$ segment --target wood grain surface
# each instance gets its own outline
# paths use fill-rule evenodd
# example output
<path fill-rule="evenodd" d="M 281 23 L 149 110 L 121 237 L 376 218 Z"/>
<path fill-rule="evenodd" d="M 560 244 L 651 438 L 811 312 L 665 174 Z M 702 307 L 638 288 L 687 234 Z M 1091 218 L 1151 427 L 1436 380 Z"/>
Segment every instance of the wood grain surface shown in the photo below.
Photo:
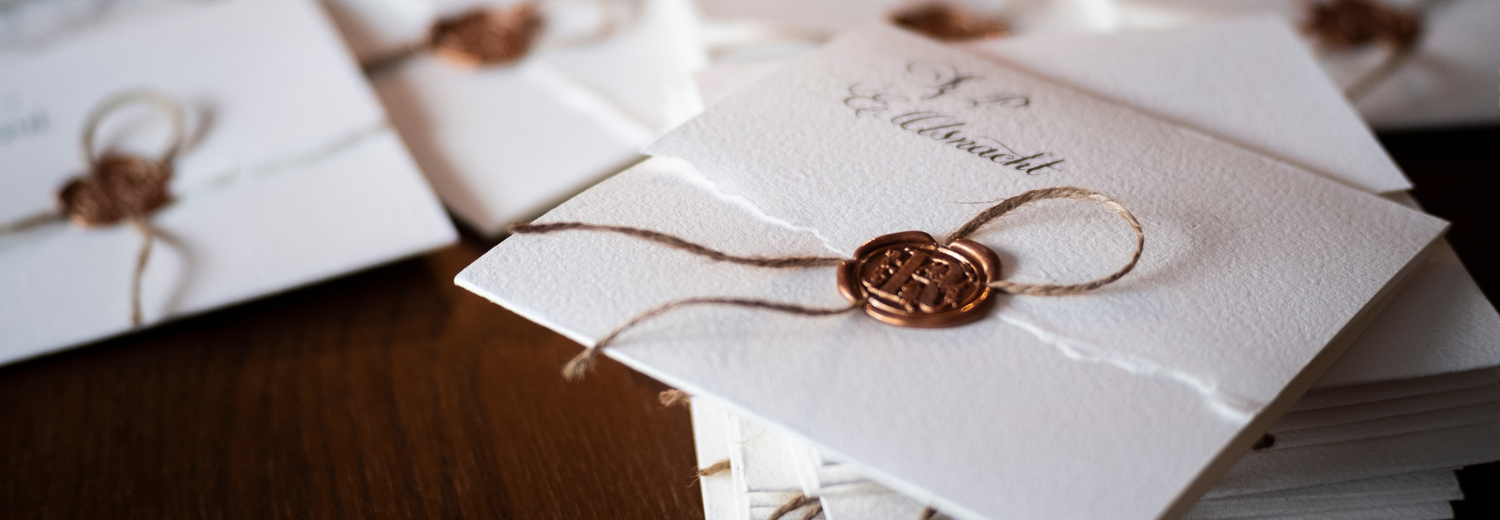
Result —
<path fill-rule="evenodd" d="M 656 404 L 661 385 L 610 360 L 579 384 L 563 382 L 558 369 L 580 346 L 454 286 L 451 278 L 490 246 L 469 237 L 460 245 L 407 261 L 40 359 L 0 368 L 0 518 L 237 518 L 260 519 L 357 518 L 693 519 L 702 517 L 687 411 Z M 1500 163 L 1493 151 L 1500 132 L 1494 129 L 1386 135 L 1383 140 L 1417 183 L 1416 194 L 1433 213 L 1455 220 L 1451 241 L 1492 299 L 1500 294 L 1494 194 L 1500 187 Z M 1462 518 L 1497 518 L 1497 465 L 1473 467 L 1462 473 L 1469 500 L 1455 505 Z"/>

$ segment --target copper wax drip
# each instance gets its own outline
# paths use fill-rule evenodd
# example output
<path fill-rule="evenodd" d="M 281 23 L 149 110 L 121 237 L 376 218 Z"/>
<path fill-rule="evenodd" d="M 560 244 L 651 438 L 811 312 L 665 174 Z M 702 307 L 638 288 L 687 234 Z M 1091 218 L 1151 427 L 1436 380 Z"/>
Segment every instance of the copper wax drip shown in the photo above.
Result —
<path fill-rule="evenodd" d="M 900 27 L 929 36 L 940 41 L 950 42 L 997 38 L 1009 34 L 1008 25 L 1001 19 L 982 15 L 946 3 L 936 2 L 907 8 L 893 13 L 890 18 L 892 23 Z"/>

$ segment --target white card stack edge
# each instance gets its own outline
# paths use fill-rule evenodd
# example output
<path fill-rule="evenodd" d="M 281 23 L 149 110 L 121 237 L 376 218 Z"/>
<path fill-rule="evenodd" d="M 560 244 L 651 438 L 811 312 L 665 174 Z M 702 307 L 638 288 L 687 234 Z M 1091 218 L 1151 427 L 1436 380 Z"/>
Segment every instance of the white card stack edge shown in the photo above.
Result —
<path fill-rule="evenodd" d="M 1250 455 L 1183 518 L 1190 519 L 1289 518 L 1313 517 L 1382 518 L 1402 517 L 1403 511 L 1420 510 L 1430 518 L 1451 518 L 1451 509 L 1438 512 L 1429 505 L 1463 498 L 1451 469 L 1484 457 L 1500 457 L 1500 421 L 1489 424 L 1377 438 L 1308 449 L 1271 450 Z M 693 412 L 700 452 L 718 444 L 729 453 L 735 469 L 716 486 L 704 485 L 705 504 L 720 504 L 724 507 L 708 513 L 710 519 L 762 520 L 783 503 L 800 495 L 819 496 L 829 520 L 915 519 L 923 504 L 865 480 L 847 480 L 847 467 L 837 463 L 817 468 L 817 473 L 834 479 L 810 489 L 785 476 L 797 473 L 809 458 L 797 456 L 796 442 L 701 400 L 694 400 Z M 714 416 L 754 435 L 750 438 L 696 428 L 701 416 Z M 715 461 L 700 457 L 700 464 L 709 465 Z"/>
<path fill-rule="evenodd" d="M 1463 497 L 1451 471 L 1460 466 L 1500 459 L 1500 350 L 1500 319 L 1448 247 L 1444 245 L 1355 347 L 1269 431 L 1275 443 L 1242 459 L 1184 518 L 1448 518 L 1452 513 L 1446 502 Z M 1261 17 L 1161 33 L 1086 39 L 1026 38 L 979 45 L 975 49 L 1166 117 L 1282 157 L 1348 183 L 1415 205 L 1401 190 L 1410 187 L 1325 77 L 1307 73 L 1315 67 L 1285 25 Z M 710 512 L 709 518 L 761 519 L 783 501 L 800 493 L 820 496 L 829 519 L 915 518 L 922 505 L 860 478 L 848 465 L 824 462 L 813 450 L 716 407 L 695 401 L 694 415 L 722 415 L 731 432 L 753 431 L 751 438 L 700 431 L 699 445 L 727 442 L 735 466 L 730 483 L 704 487 L 705 504 L 727 504 L 721 492 L 738 501 L 733 512 Z M 1226 79 L 1224 70 L 1208 71 L 1219 85 L 1240 85 L 1240 90 L 1217 88 L 1213 97 L 1161 96 L 1160 85 L 1130 80 L 1130 76 L 1165 78 L 1184 85 L 1183 71 L 1202 71 L 1187 53 L 1149 52 L 1154 47 L 1196 49 L 1215 42 L 1221 47 L 1211 60 L 1246 65 L 1225 53 L 1253 48 L 1276 58 L 1256 62 L 1282 68 L 1273 75 L 1249 68 Z M 700 91 L 710 103 L 776 66 L 768 64 L 711 68 L 699 74 Z M 1317 125 L 1329 143 L 1296 138 L 1277 129 Z M 1286 110 L 1225 111 L 1227 105 L 1257 106 L 1268 93 Z M 1257 84 L 1256 77 L 1276 78 L 1280 89 Z M 1101 74 L 1098 65 L 1106 62 L 1112 71 Z"/>

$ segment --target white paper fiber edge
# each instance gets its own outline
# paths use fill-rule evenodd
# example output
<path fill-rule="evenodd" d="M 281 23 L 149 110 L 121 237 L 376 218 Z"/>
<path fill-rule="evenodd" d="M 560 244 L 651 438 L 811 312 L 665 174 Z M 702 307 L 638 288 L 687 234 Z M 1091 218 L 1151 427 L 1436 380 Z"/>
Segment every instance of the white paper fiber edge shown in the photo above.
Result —
<path fill-rule="evenodd" d="M 142 301 L 146 325 L 191 315 L 423 252 L 453 242 L 456 234 L 330 26 L 318 6 L 304 0 L 224 1 L 207 4 L 188 2 L 165 7 L 148 17 L 131 17 L 51 41 L 44 45 L 0 52 L 0 97 L 18 98 L 25 109 L 48 114 L 48 131 L 0 144 L 0 161 L 12 175 L 0 176 L 0 223 L 50 209 L 56 189 L 85 166 L 76 148 L 87 112 L 108 96 L 132 88 L 155 88 L 185 104 L 194 140 L 178 156 L 172 190 L 177 199 L 150 219 L 160 235 L 142 280 Z M 130 331 L 130 279 L 141 238 L 126 225 L 83 231 L 56 224 L 0 239 L 0 345 L 0 361 L 13 361 Z M 144 109 L 107 121 L 100 145 L 153 154 L 165 135 L 165 120 Z"/>

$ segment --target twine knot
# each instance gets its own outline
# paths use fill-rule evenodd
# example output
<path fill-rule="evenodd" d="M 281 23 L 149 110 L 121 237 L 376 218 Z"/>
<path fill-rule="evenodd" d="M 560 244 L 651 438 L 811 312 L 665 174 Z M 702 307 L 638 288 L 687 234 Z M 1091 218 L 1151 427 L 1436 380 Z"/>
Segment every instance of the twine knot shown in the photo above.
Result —
<path fill-rule="evenodd" d="M 131 280 L 131 324 L 136 327 L 143 323 L 141 299 L 141 282 L 154 242 L 155 234 L 149 222 L 150 215 L 170 202 L 169 184 L 172 174 L 171 163 L 184 142 L 185 118 L 181 106 L 170 96 L 149 90 L 126 91 L 107 99 L 92 111 L 84 126 L 80 145 L 89 169 L 87 173 L 70 181 L 61 188 L 57 195 L 61 212 L 73 224 L 80 227 L 98 227 L 129 221 L 143 239 Z M 94 150 L 95 135 L 104 118 L 120 108 L 132 104 L 147 104 L 161 111 L 169 117 L 171 125 L 171 139 L 159 158 L 153 160 L 135 155 L 114 153 L 96 156 Z"/>
<path fill-rule="evenodd" d="M 900 27 L 917 32 L 938 40 L 949 42 L 996 38 L 1008 34 L 1007 24 L 1001 19 L 988 17 L 942 2 L 935 2 L 916 6 L 899 11 L 891 15 L 891 22 Z"/>

